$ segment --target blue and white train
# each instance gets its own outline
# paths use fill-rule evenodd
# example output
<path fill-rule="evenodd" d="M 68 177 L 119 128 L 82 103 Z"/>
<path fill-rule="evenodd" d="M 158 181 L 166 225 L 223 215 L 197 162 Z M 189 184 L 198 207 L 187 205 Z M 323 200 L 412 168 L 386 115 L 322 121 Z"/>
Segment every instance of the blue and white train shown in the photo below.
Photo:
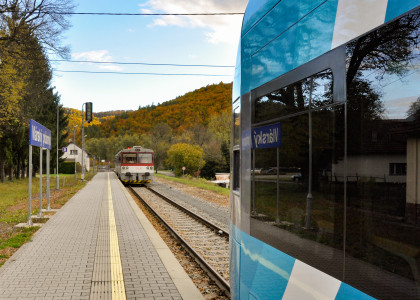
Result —
<path fill-rule="evenodd" d="M 232 108 L 233 112 L 231 182 L 231 295 L 236 299 L 420 299 L 420 0 L 250 0 L 243 21 L 234 82 Z"/>

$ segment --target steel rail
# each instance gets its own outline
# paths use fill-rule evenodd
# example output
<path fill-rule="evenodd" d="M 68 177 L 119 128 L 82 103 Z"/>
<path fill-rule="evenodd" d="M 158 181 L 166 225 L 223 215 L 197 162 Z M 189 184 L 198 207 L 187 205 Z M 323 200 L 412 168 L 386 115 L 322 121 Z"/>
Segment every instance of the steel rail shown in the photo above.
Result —
<path fill-rule="evenodd" d="M 230 284 L 201 256 L 198 252 L 194 250 L 192 246 L 184 239 L 155 211 L 130 185 L 128 187 L 133 194 L 147 207 L 149 211 L 159 219 L 169 231 L 174 238 L 178 240 L 195 260 L 207 273 L 211 279 L 215 281 L 215 282 L 219 287 L 221 289 L 230 297 Z M 212 224 L 206 221 L 204 225 Z M 212 229 L 217 226 L 213 225 Z M 159 197 L 161 195 L 157 194 Z M 178 208 L 178 205 L 175 206 Z"/>
<path fill-rule="evenodd" d="M 147 187 L 148 191 L 149 190 L 172 205 L 176 207 L 189 215 L 200 222 L 204 224 L 208 227 L 216 231 L 219 235 L 224 237 L 229 238 L 229 233 L 224 230 L 216 225 L 208 221 L 204 218 L 197 214 L 191 211 L 167 197 L 161 194 L 161 193 L 150 187 Z"/>

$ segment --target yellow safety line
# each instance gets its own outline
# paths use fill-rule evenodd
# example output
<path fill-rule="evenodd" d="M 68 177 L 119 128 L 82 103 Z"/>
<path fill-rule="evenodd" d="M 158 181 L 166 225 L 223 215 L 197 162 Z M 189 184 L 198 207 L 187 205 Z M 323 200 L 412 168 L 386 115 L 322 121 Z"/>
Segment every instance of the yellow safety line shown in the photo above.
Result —
<path fill-rule="evenodd" d="M 119 248 L 118 235 L 116 225 L 114 212 L 109 174 L 108 175 L 108 193 L 109 219 L 110 241 L 111 279 L 112 291 L 112 299 L 126 299 L 121 261 L 120 253 Z"/>

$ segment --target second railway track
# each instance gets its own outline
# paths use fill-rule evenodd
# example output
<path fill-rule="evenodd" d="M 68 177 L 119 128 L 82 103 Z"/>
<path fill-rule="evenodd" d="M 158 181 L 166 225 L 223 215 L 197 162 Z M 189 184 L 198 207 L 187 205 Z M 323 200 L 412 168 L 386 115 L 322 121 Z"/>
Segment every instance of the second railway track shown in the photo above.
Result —
<path fill-rule="evenodd" d="M 221 289 L 228 295 L 230 294 L 229 279 L 229 236 L 227 232 L 176 203 L 151 188 L 139 187 L 135 188 L 129 187 L 133 194 L 143 202 L 165 225 L 172 233 L 184 246 Z"/>

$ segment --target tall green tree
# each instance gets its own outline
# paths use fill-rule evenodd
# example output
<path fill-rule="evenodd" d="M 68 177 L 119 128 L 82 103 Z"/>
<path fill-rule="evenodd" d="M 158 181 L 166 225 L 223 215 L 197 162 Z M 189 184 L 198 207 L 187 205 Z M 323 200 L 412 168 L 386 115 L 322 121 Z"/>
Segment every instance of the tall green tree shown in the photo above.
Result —
<path fill-rule="evenodd" d="M 185 167 L 185 173 L 188 174 L 193 175 L 200 167 L 204 166 L 206 162 L 202 158 L 203 154 L 203 150 L 200 146 L 196 145 L 192 145 L 183 143 L 179 143 L 171 146 L 167 153 L 168 157 L 167 161 L 170 166 L 175 169 L 175 173 L 178 177 L 183 174 L 182 167 Z"/>

